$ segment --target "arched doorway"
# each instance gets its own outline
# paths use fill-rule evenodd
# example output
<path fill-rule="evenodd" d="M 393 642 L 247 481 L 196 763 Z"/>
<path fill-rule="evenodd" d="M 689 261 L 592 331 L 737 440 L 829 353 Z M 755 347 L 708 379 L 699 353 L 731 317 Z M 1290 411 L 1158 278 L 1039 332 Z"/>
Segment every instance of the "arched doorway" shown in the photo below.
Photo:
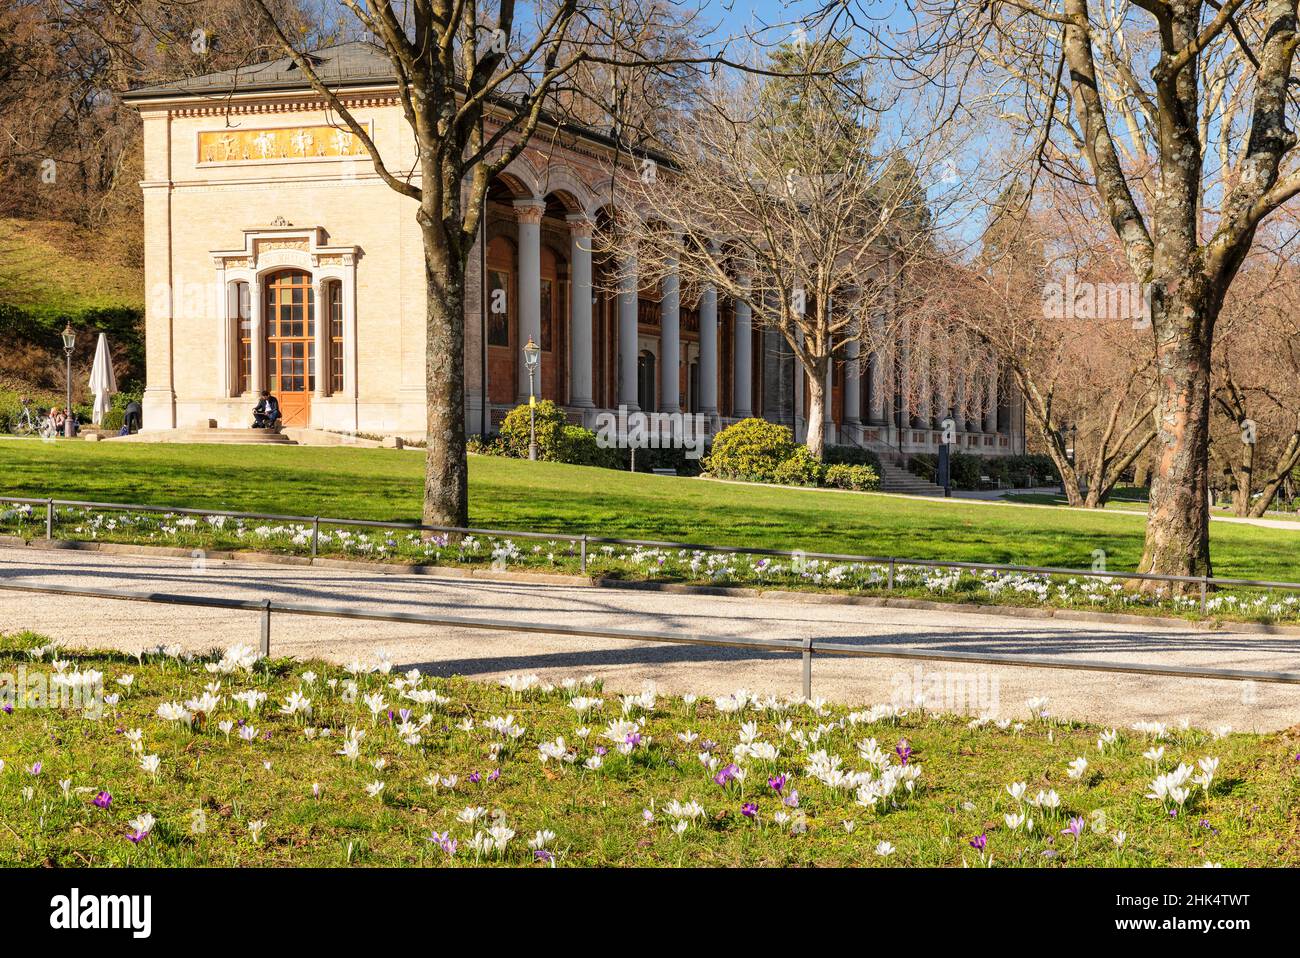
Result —
<path fill-rule="evenodd" d="M 266 277 L 264 281 L 266 338 L 265 345 L 267 390 L 279 401 L 284 426 L 306 426 L 310 424 L 310 403 L 315 384 L 315 305 L 311 274 L 301 270 L 282 270 Z"/>
<path fill-rule="evenodd" d="M 516 277 L 515 248 L 509 239 L 498 235 L 489 243 L 487 257 L 487 321 L 489 401 L 493 403 L 512 404 L 517 394 L 516 374 L 517 350 L 522 348 L 517 336 Z"/>
<path fill-rule="evenodd" d="M 656 356 L 648 350 L 643 350 L 638 354 L 637 375 L 637 386 L 638 406 L 644 412 L 653 412 L 656 408 L 656 389 L 657 385 L 656 370 Z"/>

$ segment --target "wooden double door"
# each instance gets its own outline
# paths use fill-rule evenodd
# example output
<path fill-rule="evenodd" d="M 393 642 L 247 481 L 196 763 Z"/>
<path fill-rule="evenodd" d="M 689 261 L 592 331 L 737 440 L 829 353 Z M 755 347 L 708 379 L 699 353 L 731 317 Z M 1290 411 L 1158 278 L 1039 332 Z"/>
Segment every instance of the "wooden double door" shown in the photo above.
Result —
<path fill-rule="evenodd" d="M 310 425 L 311 397 L 315 389 L 316 363 L 316 307 L 311 275 L 301 270 L 285 270 L 269 276 L 264 285 L 264 321 L 266 332 L 265 349 L 267 389 L 279 402 L 283 424 L 287 426 L 306 426 Z"/>

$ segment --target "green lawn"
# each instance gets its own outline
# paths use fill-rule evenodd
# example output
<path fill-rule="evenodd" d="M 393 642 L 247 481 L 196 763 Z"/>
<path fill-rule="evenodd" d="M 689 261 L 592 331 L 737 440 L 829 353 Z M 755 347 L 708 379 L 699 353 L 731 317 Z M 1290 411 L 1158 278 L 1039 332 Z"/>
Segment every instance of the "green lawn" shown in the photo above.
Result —
<path fill-rule="evenodd" d="M 1115 511 L 1094 513 L 982 502 L 922 501 L 888 496 L 777 489 L 483 457 L 471 457 L 471 522 L 477 526 L 567 532 L 925 558 L 1090 567 L 1096 550 L 1105 550 L 1108 569 L 1130 569 L 1141 555 L 1143 516 Z M 419 452 L 375 449 L 0 441 L 0 494 L 162 504 L 311 515 L 411 520 L 418 517 L 423 459 Z M 1222 576 L 1300 579 L 1300 532 L 1217 522 L 1212 527 L 1216 572 Z"/>
<path fill-rule="evenodd" d="M 53 649 L 29 633 L 0 638 L 0 673 L 23 675 L 23 692 L 8 685 L 0 732 L 0 860 L 15 866 L 375 866 L 379 865 L 654 866 L 1025 866 L 1300 865 L 1296 842 L 1300 781 L 1287 737 L 1175 729 L 1119 730 L 1108 743 L 1099 728 L 1057 720 L 1020 702 L 995 705 L 1006 719 L 971 726 L 966 718 L 745 698 L 722 703 L 652 695 L 621 702 L 595 684 L 517 682 L 515 690 L 468 681 L 337 666 L 233 656 L 213 673 L 199 660 Z M 53 659 L 100 710 L 90 715 L 48 695 Z M 1213 773 L 1171 800 L 1146 797 L 1157 774 L 1173 773 Z"/>

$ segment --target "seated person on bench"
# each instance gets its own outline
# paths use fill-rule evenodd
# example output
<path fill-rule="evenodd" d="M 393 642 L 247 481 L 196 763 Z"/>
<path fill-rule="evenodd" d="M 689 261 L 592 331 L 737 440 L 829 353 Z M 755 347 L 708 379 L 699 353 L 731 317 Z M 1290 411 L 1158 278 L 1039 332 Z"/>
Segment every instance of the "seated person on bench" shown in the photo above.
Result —
<path fill-rule="evenodd" d="M 260 400 L 254 409 L 254 415 L 253 428 L 273 428 L 275 424 L 280 418 L 281 414 L 277 399 L 267 391 L 263 389 Z"/>

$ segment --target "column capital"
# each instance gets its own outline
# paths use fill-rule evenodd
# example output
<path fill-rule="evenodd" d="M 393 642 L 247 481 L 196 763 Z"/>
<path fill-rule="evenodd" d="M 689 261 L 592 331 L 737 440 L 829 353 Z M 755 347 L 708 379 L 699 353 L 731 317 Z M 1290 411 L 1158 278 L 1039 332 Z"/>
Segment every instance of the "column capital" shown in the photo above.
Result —
<path fill-rule="evenodd" d="M 530 224 L 535 225 L 541 222 L 546 206 L 545 201 L 534 199 L 514 200 L 513 205 L 517 221 L 521 224 Z"/>
<path fill-rule="evenodd" d="M 565 220 L 569 225 L 572 236 L 577 238 L 586 239 L 591 237 L 594 227 L 594 221 L 584 213 L 577 214 L 569 214 L 565 216 Z"/>

